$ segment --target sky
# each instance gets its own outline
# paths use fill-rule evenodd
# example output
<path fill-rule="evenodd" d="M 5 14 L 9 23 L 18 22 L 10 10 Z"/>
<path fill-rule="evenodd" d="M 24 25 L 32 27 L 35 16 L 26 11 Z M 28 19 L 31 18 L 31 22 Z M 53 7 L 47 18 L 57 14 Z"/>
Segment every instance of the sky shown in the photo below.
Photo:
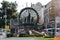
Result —
<path fill-rule="evenodd" d="M 52 0 L 5 0 L 11 2 L 15 2 L 16 1 L 18 5 L 17 8 L 18 12 L 20 12 L 20 10 L 26 7 L 26 3 L 29 8 L 31 6 L 31 2 L 33 4 L 37 4 L 35 3 L 39 2 L 43 5 L 45 5 Z M 4 0 L 0 0 L 0 4 L 2 1 Z M 1 8 L 1 3 L 0 6 Z"/>

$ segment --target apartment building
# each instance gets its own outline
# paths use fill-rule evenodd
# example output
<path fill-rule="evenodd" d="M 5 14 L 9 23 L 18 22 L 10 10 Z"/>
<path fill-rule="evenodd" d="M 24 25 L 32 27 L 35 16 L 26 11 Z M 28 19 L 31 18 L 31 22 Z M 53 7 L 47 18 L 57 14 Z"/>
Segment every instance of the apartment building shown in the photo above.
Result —
<path fill-rule="evenodd" d="M 48 18 L 49 22 L 48 21 L 49 25 L 52 25 L 49 27 L 54 27 L 55 23 L 55 18 L 56 16 L 60 16 L 60 0 L 53 0 L 51 1 L 46 5 L 45 4 L 46 9 L 45 10 L 47 11 L 44 12 L 45 16 L 49 17 Z M 46 18 L 47 17 L 45 17 L 45 18 Z"/>

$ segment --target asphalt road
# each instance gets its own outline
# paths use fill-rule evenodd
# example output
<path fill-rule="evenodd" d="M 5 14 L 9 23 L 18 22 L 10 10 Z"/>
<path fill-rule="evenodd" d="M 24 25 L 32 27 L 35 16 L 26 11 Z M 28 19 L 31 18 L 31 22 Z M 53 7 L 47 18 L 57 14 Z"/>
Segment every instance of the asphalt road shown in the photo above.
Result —
<path fill-rule="evenodd" d="M 36 38 L 32 37 L 34 38 L 28 38 L 30 37 L 26 38 L 0 38 L 0 40 L 36 40 Z"/>

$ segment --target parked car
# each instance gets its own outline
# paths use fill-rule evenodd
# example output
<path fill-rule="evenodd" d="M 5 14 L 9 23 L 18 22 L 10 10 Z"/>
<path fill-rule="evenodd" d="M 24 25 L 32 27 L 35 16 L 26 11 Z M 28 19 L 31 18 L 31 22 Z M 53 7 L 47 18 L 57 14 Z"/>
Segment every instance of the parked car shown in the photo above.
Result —
<path fill-rule="evenodd" d="M 57 28 L 55 32 L 55 36 L 58 37 L 60 37 L 60 28 Z"/>
<path fill-rule="evenodd" d="M 0 38 L 5 38 L 6 36 L 6 30 L 4 29 L 0 29 Z"/>
<path fill-rule="evenodd" d="M 53 28 L 49 28 L 42 30 L 41 34 L 44 36 L 53 37 L 54 35 L 55 29 Z"/>
<path fill-rule="evenodd" d="M 25 32 L 24 28 L 20 28 L 18 31 L 19 36 L 22 36 L 26 34 L 26 30 Z"/>
<path fill-rule="evenodd" d="M 11 31 L 10 30 L 6 30 L 6 36 L 9 37 L 11 36 Z"/>

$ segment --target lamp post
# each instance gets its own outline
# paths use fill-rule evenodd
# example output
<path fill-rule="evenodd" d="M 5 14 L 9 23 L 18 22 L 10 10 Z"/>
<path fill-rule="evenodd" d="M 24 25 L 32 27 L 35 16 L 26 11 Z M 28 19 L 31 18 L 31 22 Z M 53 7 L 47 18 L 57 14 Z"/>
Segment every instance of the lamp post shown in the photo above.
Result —
<path fill-rule="evenodd" d="M 7 24 L 7 9 L 11 9 L 8 7 L 6 8 L 5 9 L 5 13 L 4 17 L 5 19 L 5 28 Z"/>
<path fill-rule="evenodd" d="M 4 14 L 5 22 L 5 28 L 7 24 L 7 20 L 6 17 L 7 19 L 6 11 L 6 7 L 5 9 L 5 16 Z"/>

